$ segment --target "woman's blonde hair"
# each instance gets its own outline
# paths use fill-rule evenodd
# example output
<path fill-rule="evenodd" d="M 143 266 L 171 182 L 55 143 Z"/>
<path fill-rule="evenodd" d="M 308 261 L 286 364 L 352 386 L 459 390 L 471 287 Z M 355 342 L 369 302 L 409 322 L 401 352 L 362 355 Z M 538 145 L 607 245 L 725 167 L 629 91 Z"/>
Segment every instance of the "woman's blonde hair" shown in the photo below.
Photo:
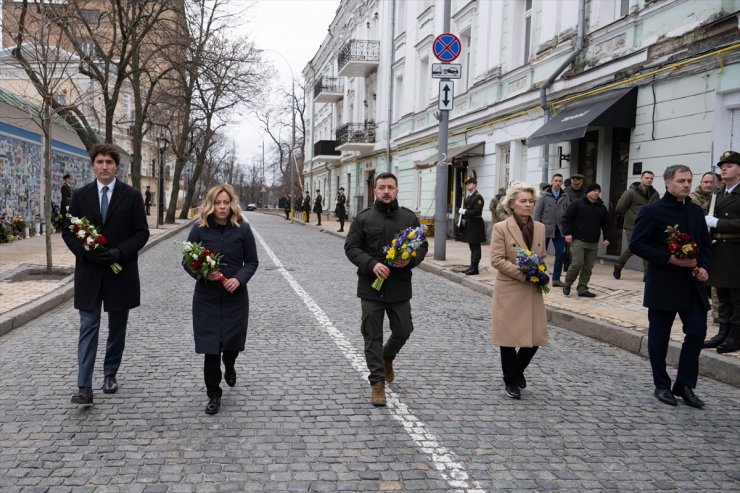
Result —
<path fill-rule="evenodd" d="M 503 204 L 504 209 L 510 214 L 514 213 L 513 212 L 510 206 L 511 202 L 515 200 L 518 194 L 522 192 L 527 192 L 531 193 L 534 199 L 537 200 L 537 191 L 535 187 L 528 184 L 524 182 L 518 181 L 513 181 L 510 185 L 506 192 Z"/>
<path fill-rule="evenodd" d="M 209 189 L 205 197 L 200 205 L 200 209 L 199 224 L 203 227 L 208 227 L 207 218 L 215 211 L 214 203 L 217 197 L 220 193 L 225 192 L 229 195 L 231 212 L 229 218 L 232 225 L 237 226 L 242 217 L 242 211 L 240 207 L 235 193 L 231 185 L 225 184 L 220 184 Z"/>

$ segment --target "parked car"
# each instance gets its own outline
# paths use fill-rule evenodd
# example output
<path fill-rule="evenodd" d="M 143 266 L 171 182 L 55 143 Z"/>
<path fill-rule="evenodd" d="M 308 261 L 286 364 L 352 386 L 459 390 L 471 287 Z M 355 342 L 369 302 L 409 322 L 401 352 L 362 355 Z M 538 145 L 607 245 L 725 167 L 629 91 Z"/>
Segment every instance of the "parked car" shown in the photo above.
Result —
<path fill-rule="evenodd" d="M 246 210 L 249 211 L 253 211 L 257 210 L 257 205 L 254 203 L 249 203 L 248 205 L 247 203 Z"/>

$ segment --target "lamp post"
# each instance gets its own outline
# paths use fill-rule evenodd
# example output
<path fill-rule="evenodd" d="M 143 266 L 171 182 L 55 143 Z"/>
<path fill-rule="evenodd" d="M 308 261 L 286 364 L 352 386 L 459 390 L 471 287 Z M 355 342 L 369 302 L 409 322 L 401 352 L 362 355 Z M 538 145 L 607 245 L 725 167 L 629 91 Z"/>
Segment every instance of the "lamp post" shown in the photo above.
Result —
<path fill-rule="evenodd" d="M 160 161 L 159 164 L 159 175 L 158 198 L 157 228 L 163 224 L 164 210 L 164 175 L 163 156 L 166 150 L 168 143 L 167 137 L 163 135 L 157 137 L 157 141 L 159 152 Z"/>

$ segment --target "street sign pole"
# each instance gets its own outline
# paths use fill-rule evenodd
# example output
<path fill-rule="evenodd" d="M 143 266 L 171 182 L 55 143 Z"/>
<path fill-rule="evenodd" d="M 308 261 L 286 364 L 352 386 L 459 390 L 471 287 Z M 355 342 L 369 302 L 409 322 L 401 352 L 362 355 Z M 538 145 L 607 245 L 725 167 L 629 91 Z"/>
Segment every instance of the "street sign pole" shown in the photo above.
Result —
<path fill-rule="evenodd" d="M 446 260 L 447 218 L 447 205 L 448 171 L 447 158 L 449 114 L 449 110 L 440 110 L 438 145 L 438 154 L 436 170 L 435 211 L 434 254 L 434 260 Z M 443 15 L 443 32 L 448 33 L 450 28 L 451 0 L 444 0 Z"/>

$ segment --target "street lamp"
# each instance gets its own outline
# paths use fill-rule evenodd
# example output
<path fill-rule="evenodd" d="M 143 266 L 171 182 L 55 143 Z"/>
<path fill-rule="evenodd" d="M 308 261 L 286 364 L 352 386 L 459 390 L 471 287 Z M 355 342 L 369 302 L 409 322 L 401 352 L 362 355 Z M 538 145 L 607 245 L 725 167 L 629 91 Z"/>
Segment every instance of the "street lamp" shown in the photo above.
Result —
<path fill-rule="evenodd" d="M 159 182 L 158 193 L 159 199 L 158 201 L 157 228 L 163 224 L 164 210 L 164 177 L 163 156 L 166 150 L 168 144 L 168 140 L 166 136 L 162 135 L 157 137 L 157 141 L 159 152 L 160 161 L 159 164 Z"/>

